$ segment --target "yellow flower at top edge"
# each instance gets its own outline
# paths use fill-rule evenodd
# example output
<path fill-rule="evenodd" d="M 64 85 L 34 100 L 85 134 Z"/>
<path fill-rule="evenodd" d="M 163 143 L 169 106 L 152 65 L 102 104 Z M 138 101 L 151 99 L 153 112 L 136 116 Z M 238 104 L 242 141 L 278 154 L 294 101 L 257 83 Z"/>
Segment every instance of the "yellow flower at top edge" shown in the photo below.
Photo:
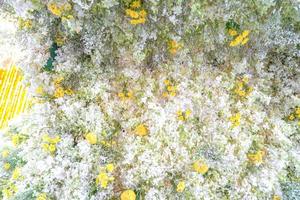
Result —
<path fill-rule="evenodd" d="M 185 182 L 183 181 L 181 181 L 177 184 L 176 191 L 181 193 L 182 192 L 184 191 L 185 187 Z"/>
<path fill-rule="evenodd" d="M 146 21 L 147 13 L 145 9 L 141 9 L 141 1 L 137 0 L 135 1 L 134 1 L 130 4 L 130 8 L 129 8 L 125 10 L 125 14 L 131 18 L 130 23 L 130 24 L 135 25 L 140 24 L 144 24 Z"/>
<path fill-rule="evenodd" d="M 274 195 L 272 200 L 281 200 L 281 197 L 277 195 Z"/>
<path fill-rule="evenodd" d="M 87 134 L 86 133 L 85 137 L 89 144 L 93 144 L 92 145 L 97 143 L 97 135 L 95 133 L 91 133 L 91 132 Z"/>
<path fill-rule="evenodd" d="M 47 6 L 48 10 L 53 14 L 59 17 L 60 17 L 64 14 L 66 13 L 64 12 L 68 12 L 72 10 L 72 7 L 70 3 L 66 3 L 62 5 L 59 5 L 54 2 L 50 3 Z"/>
<path fill-rule="evenodd" d="M 247 156 L 249 161 L 254 164 L 261 164 L 263 161 L 264 155 L 265 157 L 265 152 L 261 150 L 260 150 L 255 153 L 248 153 Z"/>
<path fill-rule="evenodd" d="M 140 0 L 137 0 L 133 1 L 130 5 L 130 6 L 132 9 L 136 9 L 141 7 L 141 1 Z"/>
<path fill-rule="evenodd" d="M 136 200 L 136 195 L 134 191 L 130 189 L 126 190 L 121 193 L 120 199 L 123 200 Z"/>
<path fill-rule="evenodd" d="M 209 168 L 207 164 L 203 161 L 201 160 L 197 160 L 199 161 L 195 161 L 193 164 L 193 170 L 197 172 L 197 173 L 201 173 L 203 175 L 207 172 Z"/>
<path fill-rule="evenodd" d="M 139 136 L 144 136 L 148 135 L 148 129 L 147 128 L 144 124 L 140 124 L 135 128 L 134 133 Z"/>
<path fill-rule="evenodd" d="M 58 6 L 57 4 L 53 2 L 54 3 L 49 3 L 47 7 L 48 7 L 48 10 L 53 14 L 57 16 L 61 16 L 62 14 L 62 9 L 63 11 L 62 7 Z"/>
<path fill-rule="evenodd" d="M 40 193 L 36 198 L 36 200 L 47 200 L 47 197 L 46 193 Z"/>

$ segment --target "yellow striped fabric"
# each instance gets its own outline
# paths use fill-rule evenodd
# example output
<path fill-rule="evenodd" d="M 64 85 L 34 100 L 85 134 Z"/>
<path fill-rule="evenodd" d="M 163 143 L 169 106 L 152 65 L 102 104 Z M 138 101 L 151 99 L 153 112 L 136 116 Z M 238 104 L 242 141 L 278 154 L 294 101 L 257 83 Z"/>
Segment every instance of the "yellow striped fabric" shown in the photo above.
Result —
<path fill-rule="evenodd" d="M 25 111 L 29 104 L 29 99 L 27 93 L 27 89 L 21 82 L 23 77 L 22 74 L 21 70 L 15 66 L 11 66 L 10 68 L 6 69 L 1 69 L 0 67 L 0 129 L 1 129 L 7 126 L 8 121 L 16 116 L 21 113 Z"/>

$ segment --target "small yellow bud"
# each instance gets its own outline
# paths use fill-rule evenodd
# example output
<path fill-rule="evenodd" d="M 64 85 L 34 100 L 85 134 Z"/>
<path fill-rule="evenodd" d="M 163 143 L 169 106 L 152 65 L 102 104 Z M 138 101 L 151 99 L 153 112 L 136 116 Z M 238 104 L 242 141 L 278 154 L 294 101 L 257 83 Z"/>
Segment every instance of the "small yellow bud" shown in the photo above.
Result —
<path fill-rule="evenodd" d="M 11 166 L 10 163 L 5 163 L 3 167 L 5 170 L 9 170 Z"/>
<path fill-rule="evenodd" d="M 136 135 L 141 136 L 146 136 L 148 134 L 148 130 L 146 126 L 143 124 L 139 124 L 135 129 L 135 131 L 134 131 Z"/>
<path fill-rule="evenodd" d="M 88 133 L 88 135 L 87 133 L 85 137 L 88 142 L 88 143 L 92 144 L 92 145 L 97 143 L 97 135 L 94 133 Z"/>
<path fill-rule="evenodd" d="M 177 185 L 176 191 L 181 193 L 182 192 L 184 191 L 185 187 L 185 182 L 184 181 L 180 181 Z"/>
<path fill-rule="evenodd" d="M 136 195 L 134 191 L 129 189 L 130 190 L 126 190 L 121 193 L 120 199 L 123 200 L 136 200 Z"/>
<path fill-rule="evenodd" d="M 114 166 L 111 162 L 110 164 L 108 164 L 107 163 L 106 168 L 108 172 L 112 172 L 114 170 Z"/>

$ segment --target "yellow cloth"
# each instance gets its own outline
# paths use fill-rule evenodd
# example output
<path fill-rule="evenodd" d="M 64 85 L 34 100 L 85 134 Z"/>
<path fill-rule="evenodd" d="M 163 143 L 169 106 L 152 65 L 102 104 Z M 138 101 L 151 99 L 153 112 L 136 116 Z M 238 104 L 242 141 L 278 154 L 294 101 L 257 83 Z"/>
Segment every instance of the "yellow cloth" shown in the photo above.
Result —
<path fill-rule="evenodd" d="M 23 77 L 21 72 L 20 69 L 15 66 L 12 66 L 7 69 L 0 68 L 0 129 L 5 127 L 7 125 L 8 121 L 24 111 L 28 106 L 29 105 L 29 101 L 27 93 L 27 89 L 21 82 Z"/>

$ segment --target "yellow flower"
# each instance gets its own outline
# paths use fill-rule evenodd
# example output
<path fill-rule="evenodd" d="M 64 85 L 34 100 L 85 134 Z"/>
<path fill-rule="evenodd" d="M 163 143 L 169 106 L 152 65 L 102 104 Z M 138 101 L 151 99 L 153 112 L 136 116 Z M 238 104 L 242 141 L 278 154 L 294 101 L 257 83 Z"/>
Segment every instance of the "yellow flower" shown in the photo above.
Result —
<path fill-rule="evenodd" d="M 51 144 L 49 145 L 48 146 L 48 150 L 52 153 L 56 151 L 56 145 L 52 144 Z"/>
<path fill-rule="evenodd" d="M 163 81 L 166 86 L 167 86 L 171 84 L 170 80 L 166 79 Z"/>
<path fill-rule="evenodd" d="M 139 12 L 139 16 L 142 18 L 145 18 L 147 16 L 147 12 L 143 9 Z"/>
<path fill-rule="evenodd" d="M 47 5 L 49 11 L 53 14 L 57 16 L 61 16 L 62 14 L 62 9 L 55 3 L 49 3 L 48 6 Z"/>
<path fill-rule="evenodd" d="M 235 39 L 230 42 L 229 46 L 233 47 L 239 45 L 239 44 L 243 45 L 247 43 L 249 39 L 248 36 L 250 32 L 249 30 L 244 30 L 241 34 L 236 37 L 235 38 Z"/>
<path fill-rule="evenodd" d="M 46 193 L 41 193 L 37 196 L 36 200 L 47 200 L 47 196 Z"/>
<path fill-rule="evenodd" d="M 3 150 L 2 153 L 2 157 L 4 158 L 8 157 L 8 156 L 10 152 L 7 150 Z"/>
<path fill-rule="evenodd" d="M 164 97 L 168 97 L 168 92 L 163 92 L 162 95 Z"/>
<path fill-rule="evenodd" d="M 172 97 L 176 96 L 176 92 L 172 91 L 171 93 L 170 91 L 170 96 L 172 96 Z"/>
<path fill-rule="evenodd" d="M 19 168 L 15 168 L 12 174 L 12 178 L 13 180 L 17 180 L 20 176 L 20 169 Z"/>
<path fill-rule="evenodd" d="M 141 7 L 141 1 L 140 0 L 136 0 L 132 2 L 130 6 L 132 9 L 136 9 Z"/>
<path fill-rule="evenodd" d="M 236 30 L 232 29 L 229 29 L 228 32 L 230 36 L 236 36 L 238 34 Z"/>
<path fill-rule="evenodd" d="M 135 19 L 139 18 L 139 13 L 136 11 L 130 9 L 126 9 L 125 11 L 126 15 L 130 17 Z"/>
<path fill-rule="evenodd" d="M 57 34 L 55 38 L 55 42 L 56 42 L 58 46 L 62 46 L 65 42 L 65 41 L 64 37 L 60 34 Z"/>
<path fill-rule="evenodd" d="M 118 97 L 122 100 L 127 100 L 132 98 L 133 96 L 133 92 L 132 91 L 128 91 L 126 92 L 122 92 L 118 93 Z"/>
<path fill-rule="evenodd" d="M 106 168 L 108 172 L 112 172 L 113 171 L 115 167 L 114 168 L 114 164 L 110 163 L 111 164 L 108 164 L 107 163 Z"/>
<path fill-rule="evenodd" d="M 36 93 L 37 94 L 42 95 L 44 93 L 43 88 L 44 87 L 40 86 L 38 87 L 37 87 L 35 91 Z"/>
<path fill-rule="evenodd" d="M 229 46 L 233 47 L 238 45 L 242 42 L 243 38 L 240 34 L 239 36 L 237 36 L 234 40 L 230 42 Z"/>
<path fill-rule="evenodd" d="M 183 112 L 184 111 L 179 110 L 175 113 L 177 113 L 178 120 L 183 121 L 187 120 L 188 118 L 191 114 L 191 110 L 189 109 L 187 109 L 187 110 Z"/>
<path fill-rule="evenodd" d="M 69 94 L 69 96 L 74 94 L 74 91 L 72 89 L 68 88 L 68 89 L 64 91 L 68 96 Z"/>
<path fill-rule="evenodd" d="M 291 121 L 295 119 L 295 116 L 292 114 L 287 118 Z"/>
<path fill-rule="evenodd" d="M 244 30 L 241 35 L 242 35 L 243 38 L 245 38 L 249 35 L 250 31 L 248 30 Z"/>
<path fill-rule="evenodd" d="M 240 43 L 243 45 L 245 45 L 249 40 L 249 38 L 247 38 L 243 39 L 244 40 Z"/>
<path fill-rule="evenodd" d="M 48 151 L 49 147 L 49 144 L 45 143 L 44 144 L 43 142 L 42 147 L 44 151 Z"/>
<path fill-rule="evenodd" d="M 168 44 L 169 52 L 172 54 L 174 54 L 180 49 L 180 45 L 176 42 L 178 41 L 173 40 L 169 40 Z"/>
<path fill-rule="evenodd" d="M 281 200 L 280 196 L 276 195 L 274 195 L 273 198 L 273 200 Z"/>
<path fill-rule="evenodd" d="M 100 172 L 97 177 L 96 180 L 96 184 L 99 185 L 99 183 L 102 188 L 107 188 L 107 186 L 109 182 L 109 181 L 113 181 L 114 179 L 113 177 L 109 177 L 107 174 L 107 173 L 104 172 Z"/>
<path fill-rule="evenodd" d="M 88 143 L 92 144 L 92 145 L 97 143 L 97 135 L 94 133 L 88 133 L 88 135 L 87 133 L 85 137 L 88 142 Z"/>
<path fill-rule="evenodd" d="M 184 121 L 185 120 L 184 116 L 180 115 L 182 116 L 178 116 L 178 118 L 180 121 Z"/>
<path fill-rule="evenodd" d="M 28 29 L 32 28 L 32 21 L 28 19 L 26 20 L 25 20 L 21 18 L 18 19 L 18 24 L 20 29 Z"/>
<path fill-rule="evenodd" d="M 133 92 L 129 91 L 128 93 L 127 91 L 127 98 L 132 98 L 133 96 Z"/>
<path fill-rule="evenodd" d="M 118 93 L 118 97 L 122 99 L 125 98 L 125 94 L 122 92 L 120 93 Z"/>
<path fill-rule="evenodd" d="M 194 171 L 198 172 L 196 173 L 201 173 L 203 175 L 207 172 L 209 168 L 207 164 L 204 162 L 200 160 L 197 161 L 193 163 L 193 167 Z"/>
<path fill-rule="evenodd" d="M 299 119 L 300 117 L 300 107 L 297 107 L 295 111 L 296 114 Z"/>
<path fill-rule="evenodd" d="M 17 134 L 16 134 L 12 136 L 12 142 L 14 146 L 18 146 L 16 145 L 20 144 L 20 136 Z"/>
<path fill-rule="evenodd" d="M 145 23 L 146 19 L 145 18 L 141 18 L 139 19 L 134 19 L 130 20 L 130 22 L 132 25 L 143 24 Z"/>
<path fill-rule="evenodd" d="M 56 88 L 54 95 L 55 98 L 60 98 L 64 96 L 65 92 L 63 88 L 61 87 L 57 87 L 59 88 Z"/>
<path fill-rule="evenodd" d="M 146 136 L 148 134 L 148 130 L 146 126 L 143 124 L 139 124 L 135 129 L 135 131 L 134 131 L 136 135 L 141 136 Z"/>
<path fill-rule="evenodd" d="M 134 191 L 130 189 L 126 190 L 121 193 L 120 199 L 123 200 L 136 200 L 136 195 Z"/>
<path fill-rule="evenodd" d="M 229 119 L 231 123 L 233 128 L 239 126 L 240 125 L 240 121 L 241 117 L 240 113 L 236 113 L 236 114 L 231 116 Z"/>
<path fill-rule="evenodd" d="M 55 79 L 54 80 L 54 84 L 56 87 L 60 87 L 59 86 L 64 79 L 62 76 L 60 76 Z"/>
<path fill-rule="evenodd" d="M 55 152 L 57 148 L 56 149 L 56 144 L 61 141 L 61 138 L 58 136 L 52 138 L 48 136 L 50 135 L 45 134 L 42 138 L 44 143 L 42 145 L 43 150 L 47 151 L 51 153 L 54 153 Z"/>
<path fill-rule="evenodd" d="M 9 170 L 11 166 L 10 163 L 5 163 L 3 167 L 4 167 L 5 170 Z"/>
<path fill-rule="evenodd" d="M 184 181 L 180 181 L 177 185 L 176 191 L 179 192 L 183 192 L 185 188 L 185 182 Z"/>
<path fill-rule="evenodd" d="M 2 192 L 3 196 L 7 199 L 13 196 L 14 193 L 17 192 L 17 188 L 14 184 L 10 184 L 10 185 L 2 190 Z"/>
<path fill-rule="evenodd" d="M 186 118 L 190 116 L 191 114 L 191 110 L 189 109 L 188 108 L 185 112 L 185 114 Z"/>
<path fill-rule="evenodd" d="M 168 87 L 167 85 L 167 90 L 168 92 L 175 91 L 177 89 L 173 86 L 169 85 Z"/>
<path fill-rule="evenodd" d="M 249 161 L 254 164 L 261 164 L 263 162 L 263 158 L 265 154 L 265 152 L 261 150 L 260 150 L 255 153 L 248 153 L 247 156 Z"/>

